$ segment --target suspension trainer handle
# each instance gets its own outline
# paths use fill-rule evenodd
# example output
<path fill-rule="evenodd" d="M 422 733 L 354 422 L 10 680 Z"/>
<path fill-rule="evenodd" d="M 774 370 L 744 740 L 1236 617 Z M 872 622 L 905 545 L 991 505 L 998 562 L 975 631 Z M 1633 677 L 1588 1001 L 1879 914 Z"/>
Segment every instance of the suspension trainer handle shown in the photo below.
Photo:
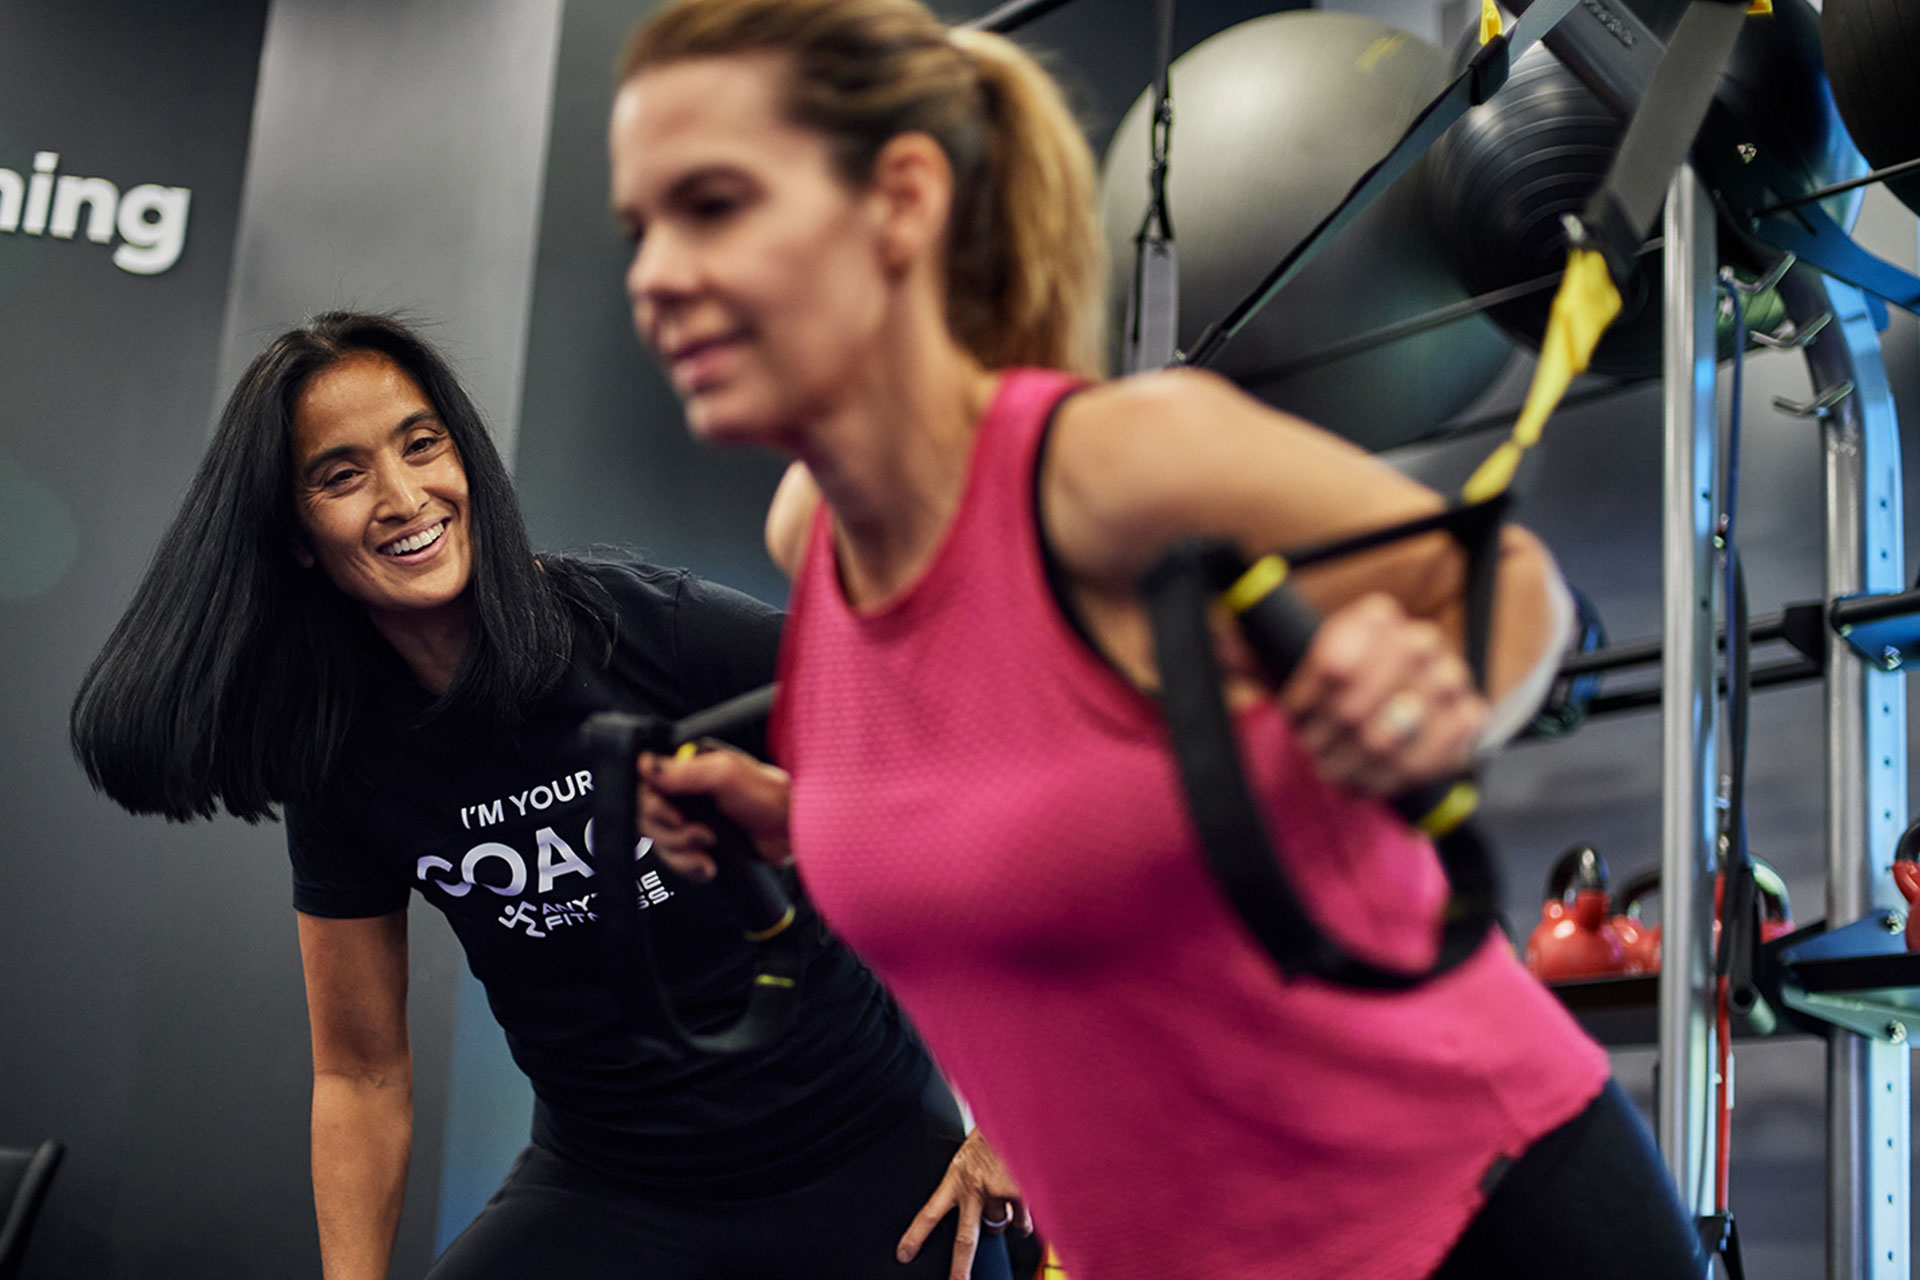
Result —
<path fill-rule="evenodd" d="M 1405 990 L 1443 974 L 1477 951 L 1497 924 L 1498 885 L 1490 849 L 1469 818 L 1477 798 L 1471 779 L 1460 778 L 1412 789 L 1391 801 L 1397 813 L 1431 837 L 1452 891 L 1442 922 L 1439 953 L 1424 971 L 1386 967 L 1353 955 L 1319 927 L 1292 886 L 1247 782 L 1224 698 L 1207 614 L 1217 600 L 1236 614 L 1256 654 L 1276 683 L 1285 681 L 1305 655 L 1320 624 L 1319 615 L 1287 584 L 1284 560 L 1265 558 L 1250 570 L 1237 548 L 1217 540 L 1188 540 L 1175 545 L 1142 579 L 1161 683 L 1160 698 L 1181 778 L 1207 863 L 1234 910 L 1285 976 L 1312 975 L 1338 984 L 1376 990 Z"/>
<path fill-rule="evenodd" d="M 1283 556 L 1267 554 L 1233 576 L 1221 593 L 1220 602 L 1231 613 L 1275 686 L 1284 685 L 1305 658 L 1320 625 L 1321 617 L 1286 581 L 1291 569 Z M 1387 799 L 1390 806 L 1409 824 L 1432 838 L 1442 837 L 1469 817 L 1478 802 L 1471 778 L 1459 775 L 1416 785 Z M 1222 558 L 1221 550 L 1201 551 L 1222 571 L 1236 564 L 1245 565 L 1236 552 L 1220 544 L 1233 559 Z"/>
<path fill-rule="evenodd" d="M 796 1019 L 802 955 L 792 928 L 797 912 L 775 872 L 756 852 L 749 837 L 706 796 L 674 798 L 683 815 L 712 828 L 716 838 L 711 853 L 718 867 L 710 887 L 730 905 L 756 955 L 747 1008 L 733 1025 L 716 1032 L 695 1032 L 680 1023 L 660 975 L 649 932 L 641 926 L 640 888 L 633 858 L 617 854 L 638 830 L 636 761 L 642 752 L 668 754 L 697 742 L 684 729 L 698 726 L 699 716 L 679 722 L 621 712 L 600 712 L 587 719 L 580 732 L 593 777 L 592 809 L 598 873 L 608 877 L 595 902 L 605 924 L 603 932 L 609 976 L 625 1017 L 634 1027 L 658 1019 L 681 1044 L 708 1053 L 731 1053 L 762 1047 L 786 1033 Z"/>

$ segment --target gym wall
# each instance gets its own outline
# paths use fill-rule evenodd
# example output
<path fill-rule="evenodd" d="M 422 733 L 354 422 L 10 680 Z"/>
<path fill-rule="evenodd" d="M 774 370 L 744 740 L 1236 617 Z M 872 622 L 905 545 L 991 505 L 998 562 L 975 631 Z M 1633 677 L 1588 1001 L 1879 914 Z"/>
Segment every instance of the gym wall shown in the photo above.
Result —
<path fill-rule="evenodd" d="M 120 197 L 62 220 L 58 182 L 41 232 L 30 185 L 20 222 L 0 233 L 0 703 L 0 811 L 7 819 L 0 869 L 0 1142 L 19 1146 L 59 1137 L 69 1148 L 33 1242 L 29 1275 L 75 1277 L 248 1273 L 253 1259 L 281 1257 L 306 1193 L 280 1173 L 303 1125 L 279 1100 L 299 1083 L 302 1024 L 285 883 L 271 834 L 228 823 L 182 828 L 130 818 L 93 796 L 66 749 L 66 707 L 84 668 L 123 604 L 197 458 L 207 432 L 266 1 L 120 3 L 115 0 L 16 0 L 0 8 L 0 169 L 109 180 Z M 166 237 L 133 224 L 145 188 L 181 189 Z M 122 218 L 159 251 L 145 274 L 124 267 Z"/>

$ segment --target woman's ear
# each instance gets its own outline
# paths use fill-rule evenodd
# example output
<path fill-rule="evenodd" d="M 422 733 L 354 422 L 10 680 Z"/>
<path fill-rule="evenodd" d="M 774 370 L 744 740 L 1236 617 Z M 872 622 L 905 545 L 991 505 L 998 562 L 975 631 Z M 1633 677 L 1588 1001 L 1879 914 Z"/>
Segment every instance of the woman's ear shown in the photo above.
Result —
<path fill-rule="evenodd" d="M 290 550 L 294 560 L 303 569 L 312 569 L 316 563 L 315 557 L 303 541 L 296 539 L 291 542 Z"/>
<path fill-rule="evenodd" d="M 947 231 L 953 199 L 953 170 L 945 151 L 929 134 L 909 131 L 892 137 L 881 149 L 874 162 L 871 190 L 879 204 L 883 261 L 889 270 L 904 271 L 930 249 L 941 243 Z"/>

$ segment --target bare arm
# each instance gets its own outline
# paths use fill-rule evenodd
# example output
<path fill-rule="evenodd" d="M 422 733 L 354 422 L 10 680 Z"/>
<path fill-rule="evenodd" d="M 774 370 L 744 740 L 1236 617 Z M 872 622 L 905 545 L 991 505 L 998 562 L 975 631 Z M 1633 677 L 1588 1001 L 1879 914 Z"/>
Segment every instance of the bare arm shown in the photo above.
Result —
<path fill-rule="evenodd" d="M 411 1060 L 406 1021 L 407 977 L 406 915 L 404 911 L 368 919 L 328 919 L 299 913 L 298 924 L 313 1043 L 312 1177 L 325 1280 L 375 1280 L 386 1275 L 400 1215 L 411 1145 Z"/>
<path fill-rule="evenodd" d="M 1048 537 L 1072 576 L 1076 596 L 1107 654 L 1143 686 L 1157 684 L 1145 616 L 1134 590 L 1139 574 L 1177 537 L 1196 533 L 1228 538 L 1250 553 L 1308 545 L 1394 524 L 1441 509 L 1441 497 L 1341 439 L 1257 403 L 1213 375 L 1179 370 L 1110 383 L 1070 400 L 1059 418 L 1043 484 Z M 1468 680 L 1463 660 L 1465 560 L 1448 534 L 1435 533 L 1301 572 L 1294 584 L 1327 618 L 1319 640 L 1280 698 L 1330 779 L 1384 791 L 1458 767 L 1478 738 L 1487 708 Z M 1532 535 L 1510 526 L 1502 541 L 1487 691 L 1498 698 L 1556 655 L 1560 638 L 1559 579 L 1550 556 Z M 1416 711 L 1419 728 L 1411 737 L 1394 730 L 1410 716 L 1385 714 L 1391 701 Z M 1245 677 L 1252 666 L 1227 643 L 1229 670 Z M 1248 697 L 1250 680 L 1236 679 L 1234 696 Z"/>

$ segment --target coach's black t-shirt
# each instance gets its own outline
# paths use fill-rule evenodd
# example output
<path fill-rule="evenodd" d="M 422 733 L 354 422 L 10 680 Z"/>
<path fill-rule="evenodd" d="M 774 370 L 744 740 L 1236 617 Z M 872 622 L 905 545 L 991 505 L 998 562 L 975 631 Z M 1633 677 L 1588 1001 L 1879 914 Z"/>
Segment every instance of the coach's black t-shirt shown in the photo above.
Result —
<path fill-rule="evenodd" d="M 721 1057 L 663 1050 L 624 1025 L 607 973 L 595 910 L 596 878 L 589 832 L 590 771 L 575 737 L 585 716 L 609 708 L 679 719 L 772 679 L 781 618 L 773 608 L 685 573 L 638 565 L 588 565 L 613 602 L 614 651 L 584 618 L 576 626 L 573 667 L 511 737 L 465 713 L 418 721 L 430 698 L 410 680 L 389 675 L 379 684 L 320 801 L 286 811 L 296 909 L 315 916 L 356 919 L 401 910 L 415 890 L 447 916 L 537 1097 L 534 1139 L 596 1168 L 658 1188 L 736 1195 L 764 1191 L 851 1149 L 917 1105 L 930 1068 L 923 1050 L 871 973 L 821 927 L 789 874 L 809 954 L 798 1025 L 768 1050 Z M 662 878 L 649 852 L 638 860 L 646 928 L 681 1020 L 700 1030 L 724 1024 L 745 1004 L 753 960 L 735 919 L 709 888 Z"/>

